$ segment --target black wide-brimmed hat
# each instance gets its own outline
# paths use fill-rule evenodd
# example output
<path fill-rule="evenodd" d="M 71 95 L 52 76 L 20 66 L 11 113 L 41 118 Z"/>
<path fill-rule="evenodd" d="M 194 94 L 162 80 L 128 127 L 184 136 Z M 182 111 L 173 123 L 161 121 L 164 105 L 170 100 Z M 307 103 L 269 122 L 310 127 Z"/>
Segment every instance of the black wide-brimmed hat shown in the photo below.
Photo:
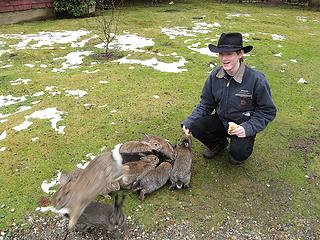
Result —
<path fill-rule="evenodd" d="M 247 46 L 243 47 L 242 34 L 240 33 L 222 33 L 218 41 L 218 45 L 216 46 L 212 44 L 209 44 L 208 48 L 209 46 L 210 51 L 217 53 L 228 52 L 232 52 L 237 51 L 243 49 L 244 53 L 250 52 L 253 48 L 253 46 Z"/>

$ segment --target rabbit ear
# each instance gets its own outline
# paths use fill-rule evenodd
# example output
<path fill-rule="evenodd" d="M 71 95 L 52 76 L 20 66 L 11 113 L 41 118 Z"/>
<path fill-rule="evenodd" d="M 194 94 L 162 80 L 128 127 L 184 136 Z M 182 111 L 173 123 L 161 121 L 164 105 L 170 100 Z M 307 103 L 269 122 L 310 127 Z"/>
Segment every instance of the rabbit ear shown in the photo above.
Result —
<path fill-rule="evenodd" d="M 120 208 L 123 207 L 125 200 L 125 194 L 122 194 L 122 198 L 120 203 L 119 206 Z"/>
<path fill-rule="evenodd" d="M 148 141 L 150 139 L 149 135 L 148 135 L 144 133 L 143 136 L 142 141 Z"/>
<path fill-rule="evenodd" d="M 117 208 L 118 206 L 118 193 L 116 193 L 115 196 L 114 204 L 114 208 Z"/>

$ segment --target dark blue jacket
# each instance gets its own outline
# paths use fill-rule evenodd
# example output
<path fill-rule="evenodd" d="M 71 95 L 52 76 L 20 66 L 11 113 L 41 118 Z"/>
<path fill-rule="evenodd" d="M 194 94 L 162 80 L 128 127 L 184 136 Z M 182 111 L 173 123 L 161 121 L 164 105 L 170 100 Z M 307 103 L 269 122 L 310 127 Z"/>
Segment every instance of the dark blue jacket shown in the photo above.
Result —
<path fill-rule="evenodd" d="M 205 83 L 202 91 L 200 104 L 196 107 L 188 118 L 181 123 L 191 130 L 191 123 L 199 118 L 216 112 L 227 130 L 228 127 L 228 122 L 232 121 L 244 127 L 247 137 L 252 136 L 261 131 L 266 127 L 268 123 L 274 119 L 276 115 L 276 108 L 272 100 L 269 84 L 263 73 L 255 70 L 242 63 L 236 75 L 229 80 L 226 76 L 225 72 L 222 67 L 215 68 Z"/>

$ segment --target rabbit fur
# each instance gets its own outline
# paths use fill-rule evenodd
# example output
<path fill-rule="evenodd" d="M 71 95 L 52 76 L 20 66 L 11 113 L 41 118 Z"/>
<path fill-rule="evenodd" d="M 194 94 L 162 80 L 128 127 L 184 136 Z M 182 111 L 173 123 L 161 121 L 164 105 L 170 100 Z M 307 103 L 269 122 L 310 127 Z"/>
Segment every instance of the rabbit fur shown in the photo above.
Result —
<path fill-rule="evenodd" d="M 133 184 L 132 188 L 134 192 L 138 192 L 140 190 L 139 198 L 143 201 L 145 197 L 145 194 L 147 194 L 151 193 L 156 190 L 159 189 L 166 184 L 170 177 L 170 173 L 172 169 L 172 167 L 171 163 L 165 161 L 160 164 L 160 165 L 144 174 L 139 176 L 135 182 Z"/>
<path fill-rule="evenodd" d="M 174 158 L 174 150 L 172 146 L 169 141 L 163 138 L 153 135 L 144 134 L 142 141 L 145 142 L 149 142 L 155 144 L 157 141 L 160 147 L 160 148 L 158 151 L 158 155 L 161 159 L 162 160 L 166 159 L 167 162 L 169 160 L 167 159 L 173 160 Z"/>
<path fill-rule="evenodd" d="M 171 184 L 170 189 L 172 189 L 176 187 L 180 189 L 184 187 L 186 188 L 189 187 L 191 176 L 192 154 L 191 144 L 191 140 L 189 136 L 184 136 L 180 144 L 176 147 L 175 152 L 175 159 L 172 170 L 170 174 L 170 178 Z"/>
<path fill-rule="evenodd" d="M 116 192 L 113 206 L 106 204 L 98 202 L 92 202 L 86 207 L 75 226 L 77 231 L 85 232 L 89 232 L 91 230 L 95 228 L 101 228 L 105 229 L 114 234 L 120 234 L 125 232 L 127 226 L 126 221 L 126 216 L 123 210 L 124 207 L 125 195 L 122 195 L 121 201 L 119 201 L 117 192 Z"/>
<path fill-rule="evenodd" d="M 66 184 L 61 186 L 53 196 L 53 205 L 57 210 L 64 208 L 68 209 L 70 218 L 68 228 L 72 230 L 81 214 L 88 204 L 101 192 L 105 191 L 107 192 L 114 189 L 118 189 L 117 181 L 121 178 L 124 172 L 129 168 L 122 165 L 122 159 L 119 153 L 119 149 L 121 145 L 117 145 L 112 152 L 106 152 L 98 156 L 89 163 L 88 165 L 75 180 L 69 180 Z"/>
<path fill-rule="evenodd" d="M 141 175 L 155 168 L 159 162 L 159 158 L 157 156 L 153 155 L 147 155 L 149 156 L 140 157 L 142 158 L 138 161 L 128 162 L 123 165 L 129 167 L 129 171 L 127 171 L 119 181 L 120 187 L 123 189 L 129 189 L 132 187 L 132 183 Z"/>
<path fill-rule="evenodd" d="M 123 163 L 140 160 L 141 156 L 152 154 L 155 152 L 159 152 L 161 150 L 162 146 L 158 141 L 152 140 L 150 141 L 140 141 L 142 142 L 136 141 L 130 141 L 125 143 L 120 146 L 119 151 L 120 154 L 123 160 Z"/>

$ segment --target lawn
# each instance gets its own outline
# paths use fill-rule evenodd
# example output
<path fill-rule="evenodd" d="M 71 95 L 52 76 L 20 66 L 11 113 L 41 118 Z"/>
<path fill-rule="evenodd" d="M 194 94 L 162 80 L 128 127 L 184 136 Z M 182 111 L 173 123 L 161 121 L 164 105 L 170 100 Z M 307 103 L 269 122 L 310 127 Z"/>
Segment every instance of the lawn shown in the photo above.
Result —
<path fill-rule="evenodd" d="M 249 233 L 253 231 L 257 237 L 291 236 L 293 240 L 299 238 L 314 239 L 319 238 L 320 194 L 320 107 L 319 56 L 320 19 L 319 12 L 299 7 L 272 7 L 248 4 L 221 4 L 209 1 L 182 1 L 171 5 L 165 3 L 155 6 L 134 5 L 123 8 L 116 45 L 122 49 L 123 58 L 118 61 L 99 60 L 92 58 L 89 54 L 103 52 L 96 46 L 101 43 L 94 18 L 48 20 L 0 26 L 0 209 L 0 231 L 7 232 L 17 224 L 25 223 L 27 215 L 55 214 L 47 212 L 36 211 L 42 199 L 50 199 L 50 194 L 40 187 L 55 180 L 61 171 L 69 171 L 104 151 L 113 149 L 116 144 L 141 139 L 143 132 L 164 137 L 174 144 L 183 135 L 179 123 L 187 117 L 198 102 L 203 84 L 213 67 L 218 65 L 218 59 L 205 48 L 210 43 L 216 44 L 220 33 L 238 31 L 244 35 L 245 45 L 254 45 L 254 50 L 244 58 L 247 64 L 265 73 L 269 82 L 278 111 L 276 119 L 261 133 L 257 135 L 253 156 L 242 166 L 233 166 L 228 163 L 228 155 L 226 151 L 213 160 L 205 160 L 202 156 L 202 144 L 193 139 L 193 159 L 191 188 L 172 192 L 166 187 L 146 197 L 145 202 L 140 202 L 136 194 L 122 190 L 127 196 L 125 212 L 148 230 L 184 221 L 190 223 L 199 236 L 217 231 L 221 228 Z"/>

